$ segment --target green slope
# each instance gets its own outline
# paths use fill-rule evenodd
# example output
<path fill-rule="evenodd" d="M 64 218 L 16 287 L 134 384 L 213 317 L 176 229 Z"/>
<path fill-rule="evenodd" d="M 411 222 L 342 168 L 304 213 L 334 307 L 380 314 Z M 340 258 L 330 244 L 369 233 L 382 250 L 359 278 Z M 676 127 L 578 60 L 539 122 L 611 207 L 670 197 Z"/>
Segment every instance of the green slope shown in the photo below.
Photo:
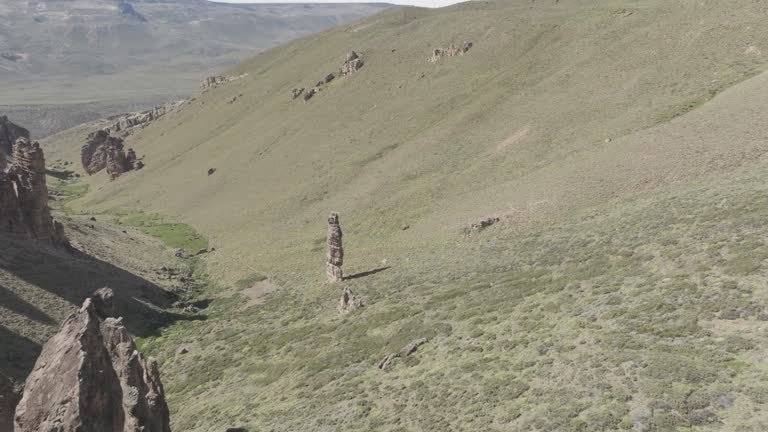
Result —
<path fill-rule="evenodd" d="M 91 192 L 70 205 L 87 210 L 134 209 L 157 212 L 190 224 L 204 233 L 216 250 L 205 258 L 214 282 L 207 322 L 181 322 L 142 342 L 145 349 L 160 358 L 176 429 L 196 432 L 245 425 L 254 430 L 437 430 L 764 430 L 766 394 L 764 351 L 766 224 L 764 196 L 766 80 L 766 10 L 756 2 L 649 1 L 468 3 L 441 10 L 397 9 L 273 49 L 226 73 L 247 76 L 201 95 L 181 112 L 168 115 L 129 140 L 148 166 L 109 183 L 102 175 L 86 179 Z M 330 210 L 340 211 L 345 235 L 346 274 L 385 270 L 330 286 L 323 275 L 325 218 Z M 289 98 L 292 87 L 308 87 L 339 67 L 349 49 L 364 53 L 366 64 L 356 75 L 335 79 L 307 104 Z M 386 372 L 375 368 L 383 356 L 422 336 L 433 340 Z M 340 286 L 351 286 L 369 305 L 342 319 L 335 311 Z M 471 39 L 475 47 L 464 56 L 428 63 L 432 48 Z M 45 141 L 49 157 L 70 159 L 80 142 L 63 134 Z M 480 234 L 464 235 L 466 226 L 489 214 L 503 221 Z M 181 343 L 192 347 L 186 356 L 174 355 Z"/>

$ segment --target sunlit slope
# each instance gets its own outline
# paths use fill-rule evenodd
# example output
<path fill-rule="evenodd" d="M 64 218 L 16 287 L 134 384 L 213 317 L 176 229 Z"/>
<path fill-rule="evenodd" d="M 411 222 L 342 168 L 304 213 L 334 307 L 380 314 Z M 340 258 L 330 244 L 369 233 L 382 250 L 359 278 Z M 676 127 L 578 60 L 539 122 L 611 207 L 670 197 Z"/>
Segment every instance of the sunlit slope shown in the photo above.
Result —
<path fill-rule="evenodd" d="M 305 263 L 323 232 L 322 221 L 330 209 L 340 211 L 346 231 L 364 249 L 451 236 L 468 223 L 489 214 L 509 217 L 504 226 L 514 228 L 560 217 L 564 212 L 684 178 L 690 179 L 734 168 L 763 151 L 760 113 L 766 103 L 764 77 L 754 77 L 711 101 L 715 95 L 765 70 L 766 12 L 756 2 L 608 2 L 595 6 L 584 2 L 536 3 L 516 1 L 503 3 L 469 3 L 442 10 L 401 9 L 387 11 L 360 22 L 297 41 L 266 52 L 228 72 L 248 76 L 203 94 L 180 112 L 162 119 L 128 142 L 146 157 L 146 168 L 99 187 L 78 204 L 84 207 L 138 207 L 177 216 L 209 235 L 217 251 L 208 258 L 214 272 L 226 270 L 232 279 L 250 267 L 284 269 Z M 354 76 L 337 78 L 306 104 L 290 97 L 292 87 L 310 87 L 328 73 L 336 72 L 351 48 L 365 55 L 365 66 Z M 466 40 L 474 41 L 474 48 L 463 56 L 428 63 L 432 49 Z"/>

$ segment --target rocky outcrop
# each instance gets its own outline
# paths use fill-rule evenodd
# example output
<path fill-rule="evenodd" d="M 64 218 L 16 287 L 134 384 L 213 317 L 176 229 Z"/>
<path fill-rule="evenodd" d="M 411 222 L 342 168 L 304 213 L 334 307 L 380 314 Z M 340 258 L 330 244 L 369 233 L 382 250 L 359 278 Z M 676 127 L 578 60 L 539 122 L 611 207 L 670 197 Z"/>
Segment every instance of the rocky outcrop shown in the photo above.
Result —
<path fill-rule="evenodd" d="M 245 73 L 238 76 L 226 76 L 218 75 L 206 77 L 200 84 L 201 90 L 204 92 L 208 90 L 216 87 L 222 84 L 234 81 L 243 78 L 249 74 Z"/>
<path fill-rule="evenodd" d="M 343 289 L 341 300 L 340 298 L 337 308 L 338 313 L 343 315 L 347 314 L 364 306 L 363 300 L 356 296 L 348 286 Z"/>
<path fill-rule="evenodd" d="M 124 150 L 123 139 L 111 136 L 108 130 L 101 129 L 88 135 L 86 144 L 81 149 L 81 161 L 84 169 L 90 176 L 106 169 L 107 174 L 113 179 L 128 171 L 140 169 L 144 166 L 142 161 L 137 158 L 133 149 Z"/>
<path fill-rule="evenodd" d="M 31 143 L 28 138 L 23 137 L 16 140 L 12 147 L 10 156 L 0 173 L 0 233 L 22 238 L 51 241 L 55 244 L 66 244 L 62 225 L 52 219 L 48 203 L 48 191 L 46 181 L 46 171 L 44 154 L 38 143 Z"/>
<path fill-rule="evenodd" d="M 470 41 L 465 41 L 461 47 L 454 44 L 452 44 L 447 48 L 440 48 L 434 49 L 432 55 L 428 61 L 433 63 L 438 61 L 444 57 L 453 57 L 462 55 L 466 53 L 473 47 L 473 43 Z"/>
<path fill-rule="evenodd" d="M 480 231 L 493 225 L 501 221 L 499 217 L 486 217 L 470 225 L 470 231 Z"/>
<path fill-rule="evenodd" d="M 67 319 L 59 332 L 46 343 L 25 386 L 23 396 L 16 409 L 15 420 L 16 432 L 54 431 L 61 432 L 121 432 L 125 431 L 170 432 L 168 408 L 156 363 L 152 359 L 146 360 L 137 350 L 132 338 L 119 319 L 102 315 L 106 309 L 98 309 L 96 299 L 87 299 L 79 311 Z M 102 293 L 102 302 L 112 294 Z"/>
<path fill-rule="evenodd" d="M 0 372 L 0 431 L 13 431 L 13 426 L 14 410 L 19 398 L 11 381 Z"/>
<path fill-rule="evenodd" d="M 205 91 L 211 88 L 215 87 L 220 84 L 227 82 L 227 77 L 219 75 L 215 76 L 210 76 L 205 78 L 201 83 L 201 91 Z"/>
<path fill-rule="evenodd" d="M 429 342 L 428 338 L 421 338 L 411 342 L 401 349 L 400 351 L 386 355 L 378 364 L 378 368 L 384 370 L 391 368 L 394 364 L 395 359 L 409 356 L 413 354 L 417 351 L 419 347 Z"/>
<path fill-rule="evenodd" d="M 327 242 L 327 264 L 326 266 L 327 276 L 330 282 L 336 282 L 341 281 L 343 277 L 342 273 L 343 257 L 344 253 L 342 243 L 342 231 L 340 226 L 338 213 L 332 212 L 328 219 Z"/>
<path fill-rule="evenodd" d="M 344 76 L 348 76 L 353 74 L 363 67 L 364 63 L 362 58 L 356 51 L 351 51 L 347 54 L 346 59 L 341 68 L 340 74 Z"/>
<path fill-rule="evenodd" d="M 188 101 L 184 100 L 181 100 L 164 104 L 145 111 L 123 114 L 111 117 L 108 119 L 114 122 L 109 126 L 103 129 L 111 135 L 118 136 L 124 138 L 146 127 L 151 123 L 167 114 L 175 111 L 182 107 Z"/>
<path fill-rule="evenodd" d="M 305 89 L 303 88 L 293 88 L 291 92 L 292 99 L 296 99 L 302 95 Z"/>

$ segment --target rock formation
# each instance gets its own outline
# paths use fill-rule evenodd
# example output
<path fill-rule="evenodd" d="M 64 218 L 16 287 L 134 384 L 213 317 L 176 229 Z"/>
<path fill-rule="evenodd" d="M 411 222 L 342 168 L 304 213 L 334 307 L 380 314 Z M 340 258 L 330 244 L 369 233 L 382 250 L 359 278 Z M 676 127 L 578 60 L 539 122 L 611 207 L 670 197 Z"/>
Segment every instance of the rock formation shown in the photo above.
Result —
<path fill-rule="evenodd" d="M 133 149 L 128 149 L 126 154 L 124 148 L 123 139 L 111 136 L 108 130 L 101 129 L 88 135 L 86 144 L 81 149 L 81 160 L 85 171 L 90 175 L 92 175 L 105 169 L 112 180 L 115 179 L 123 173 L 132 170 L 143 168 L 143 162 L 138 159 Z"/>
<path fill-rule="evenodd" d="M 103 316 L 110 308 L 109 304 L 112 294 L 106 290 L 100 290 L 99 299 L 87 299 L 78 312 L 68 318 L 63 324 L 61 330 L 46 343 L 25 386 L 23 396 L 16 409 L 15 422 L 16 432 L 56 431 L 61 432 L 121 432 L 125 431 L 170 432 L 168 410 L 156 363 L 152 359 L 146 360 L 137 350 L 132 338 L 119 319 Z"/>
<path fill-rule="evenodd" d="M 486 217 L 477 222 L 471 224 L 470 227 L 471 231 L 480 231 L 493 225 L 499 222 L 501 218 L 495 217 Z"/>
<path fill-rule="evenodd" d="M 292 99 L 294 99 L 294 100 L 301 96 L 305 89 L 303 88 L 293 88 L 291 92 Z"/>
<path fill-rule="evenodd" d="M 13 431 L 13 424 L 14 410 L 18 400 L 18 396 L 11 381 L 0 372 L 0 431 Z"/>
<path fill-rule="evenodd" d="M 7 116 L 0 116 L 0 169 L 2 169 L 7 162 L 7 158 L 11 155 L 15 142 L 20 138 L 30 139 L 30 134 L 28 130 L 13 123 L 9 120 Z"/>
<path fill-rule="evenodd" d="M 448 48 L 438 48 L 434 50 L 432 55 L 428 61 L 433 63 L 439 60 L 444 57 L 453 57 L 465 54 L 473 47 L 473 43 L 470 41 L 465 41 L 461 47 L 456 46 L 455 44 L 451 44 Z"/>
<path fill-rule="evenodd" d="M 164 104 L 145 111 L 124 114 L 113 116 L 108 119 L 114 122 L 104 129 L 107 133 L 124 138 L 142 129 L 154 121 L 180 108 L 188 101 L 184 100 Z"/>
<path fill-rule="evenodd" d="M 44 154 L 38 143 L 32 143 L 25 136 L 17 139 L 12 146 L 10 155 L 0 170 L 0 233 L 22 238 L 51 241 L 55 244 L 66 244 L 62 225 L 52 219 L 48 203 L 48 191 L 46 181 L 46 172 Z"/>
<path fill-rule="evenodd" d="M 327 264 L 326 268 L 329 281 L 334 282 L 342 281 L 342 273 L 343 257 L 344 253 L 342 243 L 342 231 L 340 227 L 338 213 L 332 212 L 328 219 L 327 244 Z"/>
<path fill-rule="evenodd" d="M 363 301 L 355 295 L 349 287 L 344 287 L 341 298 L 337 306 L 337 310 L 341 315 L 347 314 L 364 306 Z"/>
<path fill-rule="evenodd" d="M 205 91 L 227 81 L 227 77 L 219 75 L 215 76 L 210 76 L 205 78 L 201 83 L 201 91 Z"/>
<path fill-rule="evenodd" d="M 200 84 L 202 92 L 204 92 L 219 85 L 240 79 L 248 75 L 249 74 L 245 73 L 238 76 L 225 76 L 219 75 L 206 77 Z"/>
<path fill-rule="evenodd" d="M 419 347 L 429 342 L 428 338 L 421 338 L 411 342 L 401 349 L 400 351 L 386 355 L 378 364 L 378 368 L 383 370 L 391 368 L 394 364 L 394 360 L 397 358 L 404 357 L 411 355 L 416 352 Z"/>
<path fill-rule="evenodd" d="M 350 51 L 347 55 L 345 61 L 342 66 L 341 71 L 341 75 L 346 76 L 351 75 L 356 72 L 363 67 L 364 63 L 362 58 L 359 54 L 354 51 Z"/>
<path fill-rule="evenodd" d="M 308 102 L 316 93 L 318 91 L 314 88 L 312 88 L 307 91 L 304 94 L 303 98 L 304 102 Z"/>

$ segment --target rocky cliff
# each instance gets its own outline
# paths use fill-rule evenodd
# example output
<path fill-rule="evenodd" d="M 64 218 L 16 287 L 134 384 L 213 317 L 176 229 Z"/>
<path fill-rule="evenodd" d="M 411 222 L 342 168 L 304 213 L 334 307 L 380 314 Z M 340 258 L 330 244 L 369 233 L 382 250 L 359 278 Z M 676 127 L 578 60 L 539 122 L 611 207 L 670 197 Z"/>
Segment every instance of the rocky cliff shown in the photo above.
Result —
<path fill-rule="evenodd" d="M 0 166 L 0 233 L 36 240 L 45 240 L 60 244 L 65 243 L 63 227 L 52 219 L 48 203 L 48 195 L 44 154 L 38 143 L 29 141 L 27 131 L 10 122 L 4 117 L 0 117 L 0 147 L 9 148 L 8 152 L 0 151 L 2 162 Z M 16 138 L 14 142 L 8 145 L 8 140 Z"/>
<path fill-rule="evenodd" d="M 50 431 L 69 432 L 120 432 L 125 431 L 170 432 L 169 415 L 157 366 L 152 359 L 147 360 L 137 350 L 132 338 L 121 324 L 121 319 L 108 316 L 114 308 L 111 303 L 112 290 L 104 289 L 98 291 L 92 299 L 87 299 L 78 312 L 68 318 L 63 324 L 60 331 L 46 343 L 26 383 L 23 396 L 16 409 L 15 420 L 16 432 Z"/>

